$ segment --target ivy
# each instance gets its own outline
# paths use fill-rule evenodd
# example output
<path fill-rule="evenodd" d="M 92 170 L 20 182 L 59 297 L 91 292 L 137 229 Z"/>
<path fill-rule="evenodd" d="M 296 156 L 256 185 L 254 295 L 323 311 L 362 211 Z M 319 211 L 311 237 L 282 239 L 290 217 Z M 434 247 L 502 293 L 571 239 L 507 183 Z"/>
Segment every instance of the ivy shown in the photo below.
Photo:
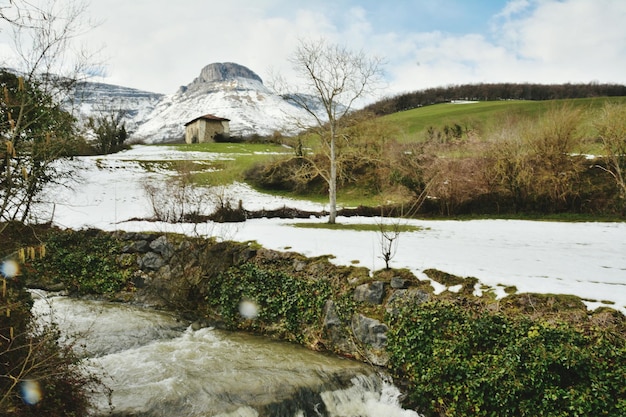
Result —
<path fill-rule="evenodd" d="M 302 279 L 280 272 L 263 269 L 251 264 L 244 264 L 229 269 L 209 284 L 206 299 L 207 304 L 230 326 L 234 328 L 271 329 L 275 332 L 281 332 L 289 339 L 300 342 L 304 342 L 306 329 L 320 325 L 326 300 L 330 298 L 332 293 L 331 284 L 326 280 Z M 258 307 L 258 316 L 251 321 L 241 316 L 239 309 L 242 301 L 250 301 Z"/>
<path fill-rule="evenodd" d="M 586 334 L 570 325 L 544 322 L 523 316 L 513 317 L 491 312 L 476 311 L 447 302 L 438 301 L 407 309 L 393 319 L 388 336 L 388 348 L 391 358 L 390 362 L 396 375 L 410 381 L 409 401 L 426 416 L 516 416 L 624 416 L 626 409 L 626 392 L 623 382 L 626 378 L 626 344 L 623 338 L 606 337 L 601 330 Z"/>
<path fill-rule="evenodd" d="M 50 283 L 62 283 L 69 291 L 79 294 L 111 294 L 121 290 L 126 286 L 129 272 L 120 269 L 115 260 L 117 255 L 120 251 L 120 243 L 110 234 L 94 230 L 84 230 L 80 231 L 67 230 L 51 232 L 46 239 L 46 256 L 40 259 L 33 260 L 28 266 L 26 273 L 39 280 L 43 280 Z"/>

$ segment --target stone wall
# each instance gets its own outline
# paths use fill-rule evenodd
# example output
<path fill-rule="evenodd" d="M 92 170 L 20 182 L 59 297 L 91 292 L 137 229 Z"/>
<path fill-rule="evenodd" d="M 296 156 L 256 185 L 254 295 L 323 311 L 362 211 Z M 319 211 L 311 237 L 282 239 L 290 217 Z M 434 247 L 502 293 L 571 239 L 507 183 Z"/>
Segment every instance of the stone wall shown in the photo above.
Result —
<path fill-rule="evenodd" d="M 186 143 L 197 143 L 212 142 L 218 134 L 222 134 L 228 136 L 230 132 L 229 127 L 229 121 L 224 121 L 199 119 L 185 127 L 185 139 Z"/>
<path fill-rule="evenodd" d="M 328 299 L 324 308 L 319 341 L 313 348 L 330 350 L 336 353 L 382 366 L 388 361 L 385 351 L 388 327 L 384 320 L 385 314 L 395 314 L 403 303 L 421 303 L 430 299 L 429 287 L 408 273 L 402 277 L 388 271 L 372 278 L 366 268 L 335 266 L 325 258 L 308 258 L 296 253 L 267 250 L 252 243 L 219 242 L 209 239 L 200 239 L 171 235 L 144 233 L 117 233 L 123 244 L 123 248 L 117 259 L 120 266 L 134 265 L 135 269 L 132 277 L 133 293 L 123 295 L 126 301 L 133 301 L 159 308 L 175 310 L 195 323 L 196 327 L 205 325 L 220 326 L 219 317 L 207 317 L 204 300 L 209 281 L 217 278 L 230 267 L 247 263 L 297 276 L 320 279 L 341 280 L 351 293 L 351 297 L 357 307 L 356 312 L 348 319 L 337 311 L 338 305 L 333 299 Z"/>

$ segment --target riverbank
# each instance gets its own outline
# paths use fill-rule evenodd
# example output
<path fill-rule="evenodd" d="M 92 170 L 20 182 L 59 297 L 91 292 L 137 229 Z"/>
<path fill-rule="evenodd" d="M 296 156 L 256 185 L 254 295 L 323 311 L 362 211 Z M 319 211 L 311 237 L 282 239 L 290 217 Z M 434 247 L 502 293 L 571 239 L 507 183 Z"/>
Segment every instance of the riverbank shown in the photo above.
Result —
<path fill-rule="evenodd" d="M 35 290 L 33 310 L 39 322 L 55 322 L 63 336 L 63 343 L 73 343 L 80 352 L 86 368 L 103 379 L 110 391 L 110 395 L 93 395 L 95 408 L 90 415 L 124 417 L 137 416 L 247 416 L 251 417 L 266 416 L 313 416 L 346 417 L 356 415 L 367 417 L 417 417 L 417 413 L 401 409 L 398 400 L 400 393 L 378 370 L 358 362 L 312 351 L 303 347 L 243 332 L 231 332 L 208 327 L 195 329 L 175 314 L 129 304 L 73 298 Z"/>
<path fill-rule="evenodd" d="M 407 403 L 426 415 L 440 411 L 438 400 L 460 405 L 479 404 L 484 411 L 502 406 L 492 402 L 501 396 L 514 399 L 531 391 L 543 403 L 524 406 L 561 408 L 579 404 L 583 397 L 572 397 L 571 401 L 540 399 L 547 391 L 555 389 L 582 393 L 593 384 L 605 386 L 591 406 L 618 410 L 623 404 L 623 387 L 608 382 L 626 368 L 624 361 L 626 324 L 620 312 L 605 308 L 590 312 L 579 297 L 548 294 L 517 293 L 499 298 L 488 292 L 476 295 L 476 278 L 463 278 L 432 269 L 423 272 L 431 277 L 424 281 L 405 269 L 371 271 L 361 266 L 338 266 L 327 257 L 307 257 L 298 253 L 266 249 L 254 242 L 236 243 L 164 233 L 81 231 L 64 230 L 46 241 L 46 257 L 28 261 L 30 285 L 48 286 L 63 283 L 70 293 L 81 294 L 100 291 L 112 300 L 139 303 L 173 311 L 195 322 L 197 327 L 210 326 L 257 333 L 273 338 L 295 342 L 314 350 L 328 351 L 383 367 L 394 374 L 407 393 Z M 440 375 L 438 385 L 419 377 L 422 373 L 454 369 L 460 374 L 448 381 Z M 517 393 L 497 379 L 505 377 L 518 381 L 533 377 L 536 382 L 526 384 L 526 391 Z M 437 362 L 443 360 L 437 346 L 445 346 L 459 366 Z M 545 371 L 530 374 L 516 359 L 520 354 L 526 357 L 525 362 Z M 482 392 L 475 388 L 469 375 L 479 375 L 489 389 Z M 455 389 L 468 390 L 463 398 L 454 398 Z M 601 355 L 609 353 L 612 359 L 610 370 Z M 436 292 L 431 283 L 440 282 L 445 290 Z M 436 323 L 434 328 L 420 328 L 425 323 Z M 111 287 L 111 276 L 115 276 L 116 288 Z M 490 360 L 474 362 L 483 355 Z M 506 405 L 515 409 L 515 399 Z"/>

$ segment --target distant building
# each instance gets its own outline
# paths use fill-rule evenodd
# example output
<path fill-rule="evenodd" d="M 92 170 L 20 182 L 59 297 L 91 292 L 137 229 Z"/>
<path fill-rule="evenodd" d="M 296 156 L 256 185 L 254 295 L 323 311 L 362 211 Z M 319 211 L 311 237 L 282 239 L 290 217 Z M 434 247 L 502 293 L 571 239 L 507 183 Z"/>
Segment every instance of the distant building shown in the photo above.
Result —
<path fill-rule="evenodd" d="M 189 144 L 194 143 L 213 142 L 215 138 L 218 134 L 225 136 L 229 136 L 229 119 L 218 117 L 210 114 L 206 114 L 185 123 L 185 141 Z"/>

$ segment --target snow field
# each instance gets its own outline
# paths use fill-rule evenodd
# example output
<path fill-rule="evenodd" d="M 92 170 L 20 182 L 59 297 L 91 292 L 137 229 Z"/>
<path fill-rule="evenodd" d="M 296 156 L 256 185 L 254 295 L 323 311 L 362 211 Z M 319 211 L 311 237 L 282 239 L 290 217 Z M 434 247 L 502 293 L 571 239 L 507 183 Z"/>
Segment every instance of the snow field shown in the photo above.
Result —
<path fill-rule="evenodd" d="M 397 252 L 390 263 L 393 268 L 408 268 L 420 278 L 426 278 L 422 270 L 434 268 L 456 275 L 477 277 L 482 286 L 489 286 L 499 296 L 504 296 L 504 286 L 515 286 L 519 292 L 573 294 L 583 298 L 590 310 L 605 304 L 626 313 L 626 223 L 573 223 L 507 220 L 440 221 L 424 220 L 398 220 L 403 223 L 420 227 L 420 231 L 400 233 Z M 269 249 L 296 251 L 307 256 L 333 255 L 333 263 L 344 265 L 356 264 L 374 270 L 384 268 L 378 232 L 298 228 L 292 226 L 296 222 L 323 222 L 327 219 L 254 219 L 234 224 L 173 224 L 136 220 L 150 218 L 153 213 L 142 184 L 147 179 L 164 182 L 173 173 L 163 170 L 146 171 L 138 161 L 179 159 L 208 160 L 217 156 L 205 153 L 183 152 L 160 146 L 135 146 L 130 150 L 113 155 L 76 158 L 80 181 L 71 189 L 62 187 L 52 190 L 39 210 L 42 221 L 52 219 L 58 226 L 77 229 L 91 227 L 110 230 L 173 232 L 204 236 L 215 236 L 224 240 L 255 241 Z M 259 193 L 245 184 L 235 183 L 221 192 L 236 204 L 240 199 L 247 210 L 274 209 L 285 206 L 314 211 L 323 210 L 325 205 Z M 389 219 L 356 217 L 338 217 L 340 223 L 378 223 Z M 436 291 L 445 290 L 441 284 L 432 283 Z"/>

